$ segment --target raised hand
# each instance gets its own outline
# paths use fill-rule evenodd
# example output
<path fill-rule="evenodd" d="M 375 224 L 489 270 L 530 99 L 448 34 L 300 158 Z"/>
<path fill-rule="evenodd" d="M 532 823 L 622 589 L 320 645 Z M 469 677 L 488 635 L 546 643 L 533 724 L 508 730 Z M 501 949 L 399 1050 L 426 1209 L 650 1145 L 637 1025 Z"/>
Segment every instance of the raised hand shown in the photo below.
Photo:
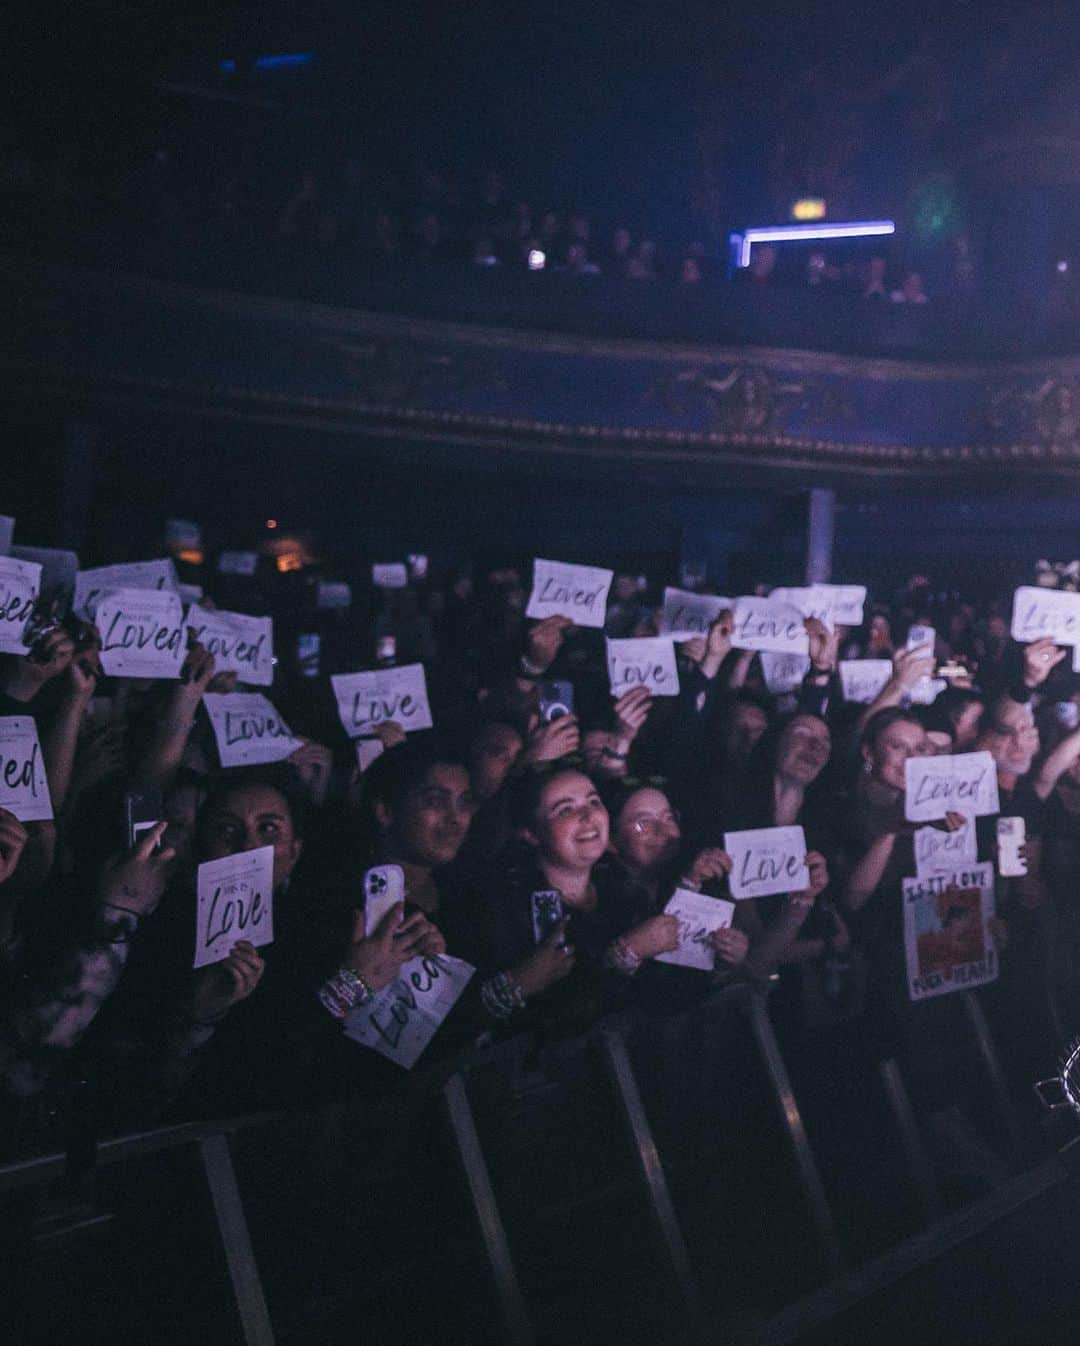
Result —
<path fill-rule="evenodd" d="M 741 965 L 745 959 L 749 948 L 749 939 L 744 931 L 731 927 L 714 930 L 708 938 L 716 957 L 716 962 L 732 968 Z"/>
<path fill-rule="evenodd" d="M 1023 655 L 1024 665 L 1023 681 L 1026 687 L 1033 689 L 1043 683 L 1051 671 L 1068 655 L 1068 648 L 1057 648 L 1052 638 L 1045 637 L 1025 646 Z"/>
<path fill-rule="evenodd" d="M 660 953 L 669 952 L 677 948 L 679 941 L 679 921 L 675 915 L 665 913 L 650 918 L 633 929 L 624 938 L 624 942 L 633 954 L 640 959 L 652 958 Z"/>
<path fill-rule="evenodd" d="M 562 615 L 553 615 L 538 622 L 529 628 L 526 638 L 526 660 L 530 668 L 543 673 L 554 661 L 562 645 L 566 632 L 573 627 L 573 619 Z"/>
<path fill-rule="evenodd" d="M 683 881 L 684 885 L 698 890 L 708 881 L 715 878 L 724 878 L 732 871 L 733 863 L 729 855 L 721 847 L 705 848 L 698 854 Z"/>
<path fill-rule="evenodd" d="M 265 964 L 255 947 L 247 941 L 237 941 L 225 959 L 201 969 L 196 973 L 191 1001 L 191 1016 L 197 1021 L 212 1021 L 224 1015 L 236 1004 L 250 996 L 259 983 L 265 970 Z"/>
<path fill-rule="evenodd" d="M 546 723 L 539 724 L 529 735 L 521 760 L 526 763 L 536 763 L 544 761 L 554 761 L 564 756 L 575 753 L 579 750 L 581 742 L 580 728 L 576 716 L 566 715 Z"/>
<path fill-rule="evenodd" d="M 165 889 L 175 855 L 173 848 L 167 848 L 154 855 L 154 849 L 163 837 L 167 824 L 164 819 L 144 833 L 130 852 L 112 856 L 104 865 L 98 888 L 98 900 L 100 904 L 141 916 L 148 914 L 156 908 Z"/>
<path fill-rule="evenodd" d="M 567 976 L 574 966 L 575 957 L 572 946 L 564 943 L 567 924 L 565 919 L 555 925 L 536 948 L 509 972 L 510 979 L 519 986 L 526 999 L 539 995 Z"/>

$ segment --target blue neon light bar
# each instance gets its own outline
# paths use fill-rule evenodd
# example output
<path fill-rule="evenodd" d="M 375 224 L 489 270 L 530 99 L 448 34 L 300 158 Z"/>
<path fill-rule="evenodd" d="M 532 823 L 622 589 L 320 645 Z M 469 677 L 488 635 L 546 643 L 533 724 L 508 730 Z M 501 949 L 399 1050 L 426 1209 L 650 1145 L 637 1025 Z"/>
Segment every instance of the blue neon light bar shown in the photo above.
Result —
<path fill-rule="evenodd" d="M 814 223 L 755 227 L 730 235 L 733 255 L 737 256 L 737 267 L 744 268 L 750 264 L 751 250 L 755 243 L 793 241 L 806 241 L 893 235 L 897 231 L 893 220 L 877 220 L 840 223 Z"/>
<path fill-rule="evenodd" d="M 302 52 L 262 56 L 255 59 L 253 65 L 256 70 L 269 70 L 296 67 L 311 64 L 315 58 L 315 52 Z M 230 74 L 235 73 L 237 69 L 237 63 L 235 59 L 223 59 L 219 64 L 220 72 Z"/>

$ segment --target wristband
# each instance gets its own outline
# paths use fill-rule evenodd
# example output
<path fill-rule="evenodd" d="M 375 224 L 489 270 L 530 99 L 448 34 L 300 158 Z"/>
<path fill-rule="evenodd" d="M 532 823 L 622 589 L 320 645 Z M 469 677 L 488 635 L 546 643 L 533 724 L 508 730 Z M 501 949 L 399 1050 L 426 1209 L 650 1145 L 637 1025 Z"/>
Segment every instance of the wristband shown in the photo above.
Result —
<path fill-rule="evenodd" d="M 318 998 L 328 1012 L 341 1021 L 355 1008 L 363 1006 L 375 998 L 375 992 L 363 977 L 348 968 L 342 968 L 324 983 L 317 993 Z"/>
<path fill-rule="evenodd" d="M 481 999 L 485 1009 L 494 1018 L 504 1021 L 508 1020 L 515 1011 L 524 1007 L 526 1002 L 522 987 L 512 980 L 507 972 L 499 972 L 487 980 L 481 987 Z"/>
<path fill-rule="evenodd" d="M 605 961 L 610 966 L 624 975 L 631 976 L 635 974 L 641 966 L 643 959 L 633 952 L 625 938 L 620 936 L 609 946 L 605 956 Z"/>

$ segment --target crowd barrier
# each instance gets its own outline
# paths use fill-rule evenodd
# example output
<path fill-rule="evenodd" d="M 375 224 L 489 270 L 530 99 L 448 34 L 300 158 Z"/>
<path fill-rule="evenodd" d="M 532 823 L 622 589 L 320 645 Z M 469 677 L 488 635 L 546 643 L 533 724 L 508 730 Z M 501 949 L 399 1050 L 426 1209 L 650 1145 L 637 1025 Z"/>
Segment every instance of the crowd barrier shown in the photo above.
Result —
<path fill-rule="evenodd" d="M 332 1321 L 344 1311 L 365 1343 L 420 1341 L 403 1298 L 400 1336 L 362 1330 L 365 1302 L 383 1286 L 430 1276 L 433 1256 L 447 1260 L 475 1344 L 605 1340 L 587 1320 L 588 1301 L 606 1293 L 596 1280 L 608 1262 L 620 1267 L 618 1298 L 649 1340 L 702 1344 L 732 1340 L 724 1314 L 730 1270 L 705 1239 L 746 1217 L 729 1191 L 687 1230 L 686 1195 L 701 1191 L 709 1165 L 749 1126 L 766 1159 L 751 1179 L 778 1186 L 792 1228 L 777 1230 L 769 1255 L 779 1264 L 806 1259 L 778 1300 L 759 1314 L 762 1334 L 777 1303 L 832 1283 L 863 1256 L 856 1239 L 846 1248 L 769 1013 L 767 991 L 744 984 L 729 987 L 682 1014 L 659 1018 L 635 1011 L 604 1020 L 583 1037 L 544 1046 L 524 1037 L 468 1053 L 417 1096 L 341 1103 L 306 1114 L 263 1114 L 222 1121 L 186 1123 L 102 1140 L 88 1150 L 31 1157 L 0 1167 L 0 1197 L 7 1219 L 14 1199 L 32 1192 L 38 1219 L 27 1216 L 19 1234 L 30 1249 L 57 1237 L 57 1204 L 69 1240 L 134 1201 L 198 1205 L 187 1168 L 160 1197 L 137 1165 L 149 1160 L 160 1169 L 178 1154 L 195 1160 L 208 1196 L 201 1231 L 175 1235 L 188 1248 L 217 1240 L 222 1314 L 206 1340 L 261 1346 L 338 1341 L 330 1327 L 311 1328 L 311 1302 Z M 924 1227 L 941 1220 L 944 1206 L 898 1063 L 883 1062 L 878 1075 Z M 971 1033 L 969 1048 L 994 1099 L 1015 1169 L 1024 1163 L 1025 1145 L 987 1022 L 975 995 L 960 996 Z M 399 1249 L 383 1213 L 401 1203 L 401 1173 L 415 1169 L 417 1196 Z M 126 1168 L 133 1190 L 111 1198 L 98 1184 L 115 1168 Z M 418 1216 L 435 1231 L 408 1263 Z M 553 1317 L 543 1299 L 560 1286 L 564 1305 Z M 642 1267 L 631 1283 L 621 1239 Z M 44 1318 L 41 1337 L 4 1336 L 13 1342 L 50 1339 Z M 600 1248 L 590 1246 L 586 1229 L 599 1230 Z M 485 1266 L 490 1294 L 476 1294 Z M 437 1169 L 446 1173 L 446 1188 L 430 1178 Z"/>

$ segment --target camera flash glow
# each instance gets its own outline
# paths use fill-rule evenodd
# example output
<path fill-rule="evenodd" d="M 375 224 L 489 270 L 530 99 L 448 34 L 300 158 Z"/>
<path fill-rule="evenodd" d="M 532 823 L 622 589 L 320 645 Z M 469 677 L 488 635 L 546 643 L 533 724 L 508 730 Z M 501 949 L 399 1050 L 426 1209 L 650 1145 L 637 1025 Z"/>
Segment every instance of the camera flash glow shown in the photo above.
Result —
<path fill-rule="evenodd" d="M 546 255 L 542 250 L 536 249 L 532 249 L 528 252 L 527 261 L 529 270 L 536 271 L 544 269 L 546 261 Z"/>

